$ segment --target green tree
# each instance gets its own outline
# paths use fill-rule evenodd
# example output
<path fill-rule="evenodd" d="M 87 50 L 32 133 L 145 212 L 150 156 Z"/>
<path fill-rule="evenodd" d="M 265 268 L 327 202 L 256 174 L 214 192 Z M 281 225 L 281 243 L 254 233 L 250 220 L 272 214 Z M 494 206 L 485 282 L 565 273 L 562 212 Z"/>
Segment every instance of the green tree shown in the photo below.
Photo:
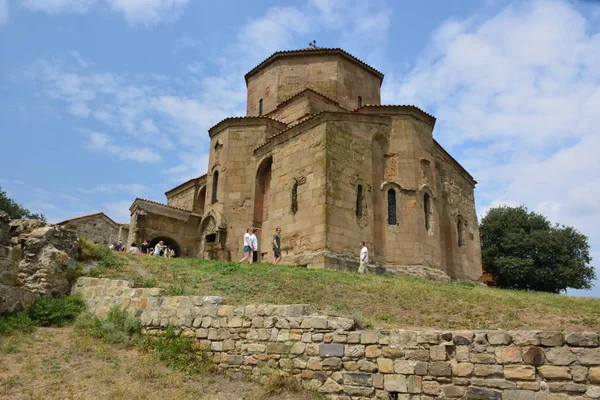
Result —
<path fill-rule="evenodd" d="M 29 210 L 23 207 L 7 196 L 6 192 L 0 188 L 0 211 L 4 211 L 8 214 L 10 218 L 15 219 L 25 218 L 36 219 L 40 220 L 45 221 L 45 216 L 40 213 L 33 213 Z"/>
<path fill-rule="evenodd" d="M 583 289 L 590 289 L 595 276 L 594 267 L 590 265 L 590 260 L 588 238 L 571 227 L 552 225 L 545 216 L 528 211 L 525 206 L 519 207 L 499 207 L 491 209 L 481 222 L 480 227 L 482 255 L 485 270 L 493 277 L 492 285 L 504 288 L 521 289 L 558 293 L 568 288 Z"/>

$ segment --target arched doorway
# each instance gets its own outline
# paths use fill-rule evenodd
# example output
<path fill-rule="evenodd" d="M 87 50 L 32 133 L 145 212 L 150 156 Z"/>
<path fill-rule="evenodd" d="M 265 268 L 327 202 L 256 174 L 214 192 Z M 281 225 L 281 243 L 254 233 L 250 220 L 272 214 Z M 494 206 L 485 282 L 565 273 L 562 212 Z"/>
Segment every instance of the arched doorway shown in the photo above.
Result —
<path fill-rule="evenodd" d="M 202 214 L 204 211 L 205 206 L 206 190 L 206 186 L 204 186 L 199 190 L 194 209 L 195 212 Z"/>
<path fill-rule="evenodd" d="M 150 246 L 154 249 L 155 246 L 162 240 L 165 245 L 174 250 L 175 250 L 175 256 L 177 257 L 181 257 L 181 253 L 180 248 L 177 242 L 174 240 L 168 237 L 164 236 L 160 236 L 155 238 L 150 241 Z"/>
<path fill-rule="evenodd" d="M 268 220 L 271 197 L 270 189 L 272 165 L 272 157 L 268 157 L 262 161 L 257 170 L 255 184 L 254 220 L 254 222 L 257 227 L 261 227 L 262 223 Z"/>

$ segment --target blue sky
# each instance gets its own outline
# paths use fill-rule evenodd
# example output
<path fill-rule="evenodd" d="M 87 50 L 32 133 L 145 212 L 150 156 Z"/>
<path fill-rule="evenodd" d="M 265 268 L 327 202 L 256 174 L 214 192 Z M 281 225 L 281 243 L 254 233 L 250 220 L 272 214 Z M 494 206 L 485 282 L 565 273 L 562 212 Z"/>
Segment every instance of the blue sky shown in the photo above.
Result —
<path fill-rule="evenodd" d="M 415 104 L 438 117 L 434 137 L 478 179 L 476 193 L 478 213 L 482 217 L 490 206 L 523 204 L 557 222 L 570 225 L 589 236 L 594 260 L 600 260 L 600 158 L 596 153 L 600 147 L 600 1 L 555 0 L 533 1 L 482 0 L 440 1 L 345 0 L 267 1 L 141 0 L 0 0 L 0 134 L 4 143 L 0 165 L 0 186 L 19 202 L 36 212 L 43 212 L 51 222 L 102 210 L 118 221 L 128 222 L 128 207 L 136 196 L 164 202 L 164 191 L 207 170 L 208 128 L 225 117 L 245 114 L 244 73 L 277 50 L 304 48 L 314 39 L 322 47 L 341 47 L 385 73 L 381 101 L 390 104 Z M 600 281 L 593 290 L 571 294 L 600 297 Z"/>

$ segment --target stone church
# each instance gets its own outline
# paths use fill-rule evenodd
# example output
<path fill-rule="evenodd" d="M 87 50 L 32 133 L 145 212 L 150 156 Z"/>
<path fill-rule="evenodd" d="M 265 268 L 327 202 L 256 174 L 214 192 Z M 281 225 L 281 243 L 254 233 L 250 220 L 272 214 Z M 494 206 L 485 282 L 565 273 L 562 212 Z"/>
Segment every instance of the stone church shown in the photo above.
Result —
<path fill-rule="evenodd" d="M 359 241 L 366 240 L 375 269 L 420 276 L 478 280 L 482 271 L 479 234 L 474 198 L 475 179 L 432 137 L 436 118 L 412 105 L 381 105 L 380 88 L 384 77 L 382 73 L 341 49 L 310 48 L 276 52 L 245 75 L 247 87 L 247 116 L 226 118 L 209 129 L 210 154 L 207 174 L 183 183 L 166 192 L 167 204 L 137 198 L 131 206 L 129 242 L 147 240 L 154 244 L 160 240 L 173 247 L 179 256 L 234 261 L 243 257 L 243 235 L 247 227 L 259 227 L 259 247 L 264 261 L 272 261 L 271 238 L 276 227 L 282 227 L 282 250 L 284 262 L 308 267 L 351 270 L 358 268 Z"/>

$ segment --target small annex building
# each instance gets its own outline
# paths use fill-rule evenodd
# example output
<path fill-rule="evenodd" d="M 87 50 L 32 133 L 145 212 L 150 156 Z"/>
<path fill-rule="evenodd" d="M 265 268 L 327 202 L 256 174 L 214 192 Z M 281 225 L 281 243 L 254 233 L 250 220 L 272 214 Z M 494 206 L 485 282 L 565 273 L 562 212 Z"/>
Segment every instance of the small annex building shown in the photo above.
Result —
<path fill-rule="evenodd" d="M 99 212 L 93 214 L 85 215 L 66 220 L 58 223 L 57 225 L 63 226 L 69 229 L 76 231 L 78 234 L 95 243 L 108 246 L 118 240 L 120 240 L 125 244 L 128 238 L 130 225 L 116 222 L 103 212 Z"/>
<path fill-rule="evenodd" d="M 245 117 L 228 117 L 209 129 L 210 153 L 207 174 L 184 183 L 166 192 L 167 205 L 140 198 L 132 203 L 129 241 L 162 240 L 176 249 L 176 255 L 224 260 L 237 260 L 243 256 L 243 235 L 247 227 L 258 227 L 260 251 L 267 261 L 272 259 L 271 238 L 276 227 L 282 227 L 282 249 L 284 262 L 315 268 L 354 269 L 358 267 L 359 241 L 366 240 L 371 260 L 380 268 L 418 276 L 446 275 L 454 279 L 479 280 L 482 272 L 480 242 L 474 196 L 475 179 L 432 138 L 436 118 L 413 105 L 381 105 L 380 88 L 384 77 L 382 73 L 341 49 L 310 48 L 275 53 L 247 73 L 247 112 Z"/>

